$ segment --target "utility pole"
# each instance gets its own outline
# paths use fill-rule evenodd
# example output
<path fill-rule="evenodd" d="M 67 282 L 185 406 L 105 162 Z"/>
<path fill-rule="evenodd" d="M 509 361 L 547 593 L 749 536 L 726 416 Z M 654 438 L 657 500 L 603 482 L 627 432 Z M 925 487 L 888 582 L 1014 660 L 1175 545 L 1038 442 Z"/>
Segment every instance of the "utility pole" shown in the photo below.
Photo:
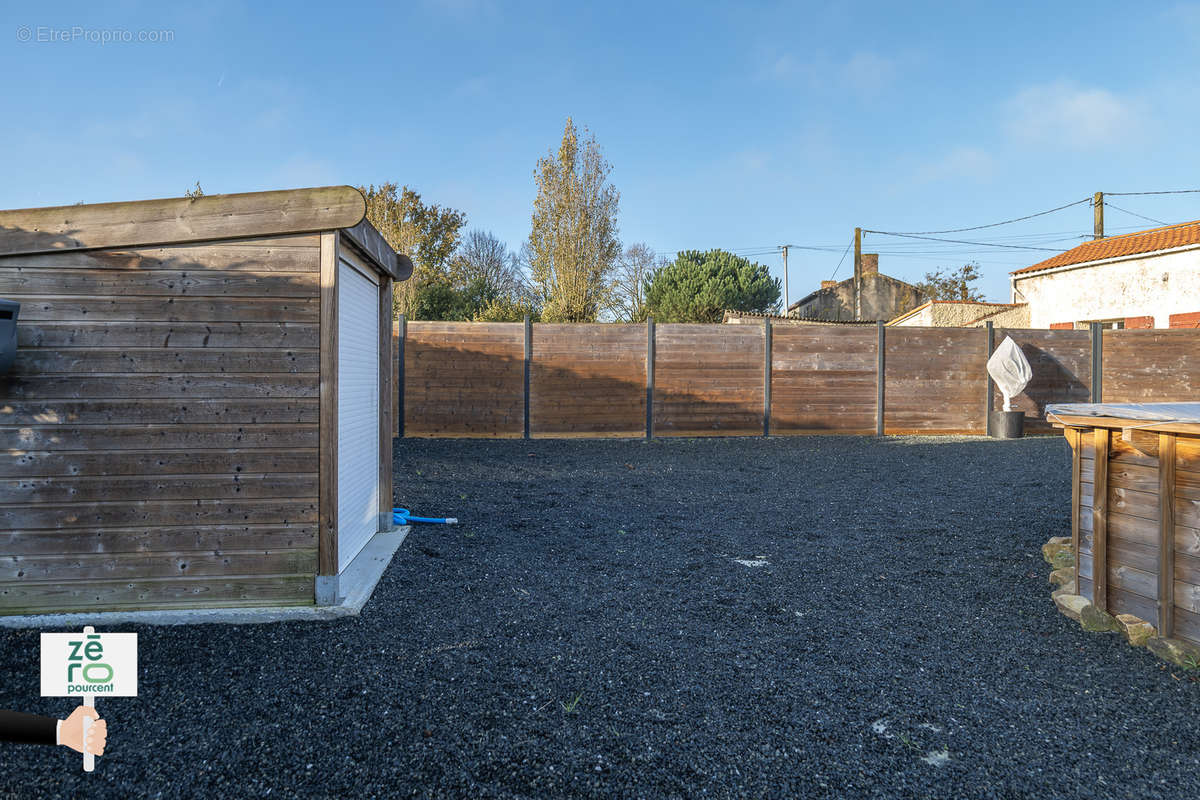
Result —
<path fill-rule="evenodd" d="M 862 231 L 861 227 L 856 227 L 854 238 L 854 280 L 853 284 L 854 290 L 854 319 L 857 321 L 861 319 L 861 298 L 860 300 L 861 286 L 862 250 Z"/>
<path fill-rule="evenodd" d="M 1098 240 L 1104 237 L 1104 207 L 1103 192 L 1096 192 L 1093 199 L 1094 217 L 1094 239 Z"/>
<path fill-rule="evenodd" d="M 783 274 L 784 278 L 784 317 L 788 316 L 790 304 L 788 270 L 788 245 L 782 245 Z"/>

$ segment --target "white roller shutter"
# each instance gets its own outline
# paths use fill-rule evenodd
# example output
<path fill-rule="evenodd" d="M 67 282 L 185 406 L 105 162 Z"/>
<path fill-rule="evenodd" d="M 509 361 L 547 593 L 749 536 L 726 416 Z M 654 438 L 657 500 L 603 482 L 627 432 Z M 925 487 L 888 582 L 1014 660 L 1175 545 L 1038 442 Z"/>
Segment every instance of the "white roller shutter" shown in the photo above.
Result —
<path fill-rule="evenodd" d="M 338 264 L 338 491 L 338 570 L 342 572 L 379 528 L 379 383 L 380 311 L 379 286 L 343 258 Z"/>

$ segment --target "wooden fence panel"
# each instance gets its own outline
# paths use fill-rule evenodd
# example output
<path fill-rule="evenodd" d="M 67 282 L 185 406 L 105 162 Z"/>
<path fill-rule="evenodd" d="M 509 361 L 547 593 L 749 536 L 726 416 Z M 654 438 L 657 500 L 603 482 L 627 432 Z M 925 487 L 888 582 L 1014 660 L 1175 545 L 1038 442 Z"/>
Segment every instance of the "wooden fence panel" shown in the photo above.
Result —
<path fill-rule="evenodd" d="M 764 330 L 758 326 L 725 326 L 694 324 L 665 324 L 656 326 L 656 347 L 654 409 L 654 435 L 677 436 L 732 435 L 761 435 L 763 427 Z"/>
<path fill-rule="evenodd" d="M 1051 403 L 1090 402 L 1091 354 L 1090 333 L 1084 330 L 998 329 L 994 332 L 997 347 L 1008 335 L 1021 349 L 1032 367 L 1033 377 L 1025 391 L 1013 399 L 1013 409 L 1025 411 L 1025 431 L 1050 433 L 1055 429 L 1044 419 L 1045 406 Z M 995 409 L 1003 408 L 1003 398 L 998 388 L 994 386 L 993 405 Z"/>
<path fill-rule="evenodd" d="M 877 363 L 877 333 L 874 327 L 834 327 L 781 325 L 773 326 L 772 344 L 771 432 L 775 434 L 800 433 L 845 433 L 872 434 L 875 430 Z"/>
<path fill-rule="evenodd" d="M 1160 402 L 1193 401 L 1200 397 L 1200 342 L 1195 331 L 1181 329 L 1173 330 L 1108 330 L 1103 333 L 1103 401 L 1108 402 Z"/>
<path fill-rule="evenodd" d="M 419 437 L 520 437 L 523 432 L 524 332 L 521 323 L 472 323 L 408 322 L 405 349 L 405 434 Z"/>
<path fill-rule="evenodd" d="M 891 327 L 886 329 L 885 390 L 885 433 L 982 433 L 985 427 L 984 402 L 986 395 L 987 340 L 983 328 L 925 328 Z"/>
<path fill-rule="evenodd" d="M 417 436 L 521 436 L 524 422 L 524 330 L 519 323 L 409 323 L 405 352 L 405 434 Z M 645 432 L 646 328 L 640 325 L 537 325 L 533 327 L 530 384 L 531 436 L 636 436 Z M 765 333 L 761 326 L 663 324 L 657 327 L 656 383 L 653 414 L 656 435 L 761 435 Z M 776 433 L 873 433 L 876 415 L 876 329 L 838 326 L 802 326 L 774 325 L 771 361 L 771 432 Z M 981 328 L 886 328 L 884 406 L 885 433 L 983 433 L 985 424 L 987 336 Z M 1103 359 L 1104 401 L 1160 401 L 1194 399 L 1200 384 L 1200 334 L 1189 330 L 1105 331 Z M 1048 403 L 1089 401 L 1091 380 L 1091 344 L 1089 331 L 997 329 L 995 342 L 1011 335 L 1031 362 L 1033 379 L 1014 405 L 1025 412 L 1029 432 L 1050 432 L 1043 414 Z M 999 391 L 993 393 L 993 407 L 1002 407 Z M 292 371 L 308 354 L 299 350 Z"/>
<path fill-rule="evenodd" d="M 536 324 L 532 330 L 532 356 L 530 386 L 530 424 L 532 437 L 599 436 L 644 436 L 646 395 L 646 327 L 642 325 L 592 324 Z"/>

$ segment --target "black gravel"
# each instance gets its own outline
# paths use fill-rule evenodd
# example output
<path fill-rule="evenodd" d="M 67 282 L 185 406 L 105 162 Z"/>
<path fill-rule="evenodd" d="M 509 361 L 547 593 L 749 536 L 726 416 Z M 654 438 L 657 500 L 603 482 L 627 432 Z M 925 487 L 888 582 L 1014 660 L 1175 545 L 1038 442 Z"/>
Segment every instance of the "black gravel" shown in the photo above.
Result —
<path fill-rule="evenodd" d="M 86 777 L 74 752 L 0 744 L 0 797 L 182 797 L 1077 797 L 1180 798 L 1200 792 L 1200 683 L 1112 634 L 1087 634 L 1053 610 L 1040 544 L 1068 532 L 1069 458 L 1061 438 L 1014 440 L 811 438 L 626 441 L 403 441 L 396 448 L 397 497 L 419 513 L 458 515 L 459 527 L 421 526 L 407 539 L 361 617 L 336 623 L 174 627 L 119 626 L 141 635 L 141 696 L 101 703 L 110 724 L 110 751 Z M 38 698 L 37 633 L 0 631 L 0 707 L 65 715 L 67 701 Z"/>

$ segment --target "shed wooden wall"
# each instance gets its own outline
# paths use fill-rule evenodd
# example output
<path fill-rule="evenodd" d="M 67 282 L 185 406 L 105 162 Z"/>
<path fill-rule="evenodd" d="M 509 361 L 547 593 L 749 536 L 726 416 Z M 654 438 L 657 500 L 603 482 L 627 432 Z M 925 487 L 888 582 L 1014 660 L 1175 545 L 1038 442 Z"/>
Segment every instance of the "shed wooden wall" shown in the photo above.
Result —
<path fill-rule="evenodd" d="M 0 381 L 0 548 L 0 614 L 57 610 L 312 603 L 317 560 L 319 341 L 319 236 L 301 235 L 213 244 L 0 257 L 0 295 L 21 301 L 17 358 L 12 375 Z"/>

